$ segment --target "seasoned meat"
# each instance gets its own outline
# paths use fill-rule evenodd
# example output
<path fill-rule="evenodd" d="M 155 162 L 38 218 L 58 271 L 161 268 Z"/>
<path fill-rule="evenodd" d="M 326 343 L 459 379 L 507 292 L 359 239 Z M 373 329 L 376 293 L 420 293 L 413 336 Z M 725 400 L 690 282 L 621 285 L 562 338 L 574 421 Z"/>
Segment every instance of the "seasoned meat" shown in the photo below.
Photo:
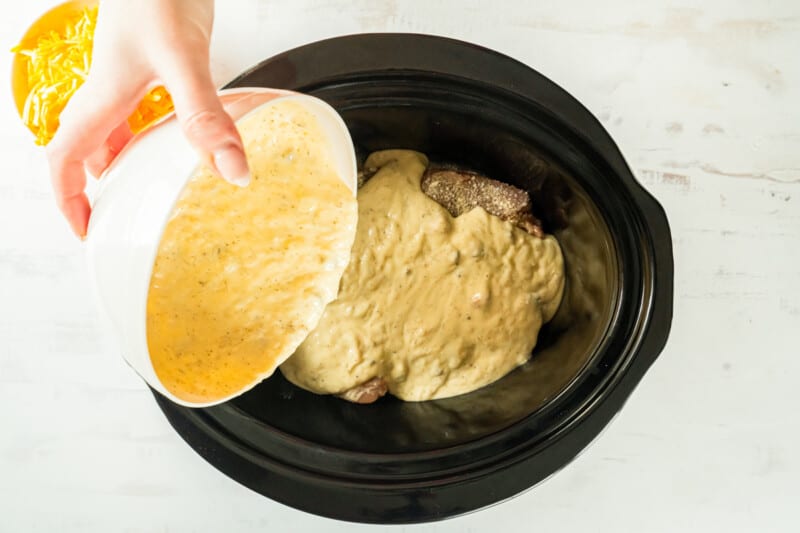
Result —
<path fill-rule="evenodd" d="M 530 198 L 526 192 L 511 185 L 494 180 L 474 172 L 430 166 L 424 175 L 421 184 L 423 192 L 443 206 L 455 217 L 480 206 L 489 213 L 514 224 L 531 234 L 540 238 L 544 236 L 541 222 L 532 214 Z"/>
<path fill-rule="evenodd" d="M 388 389 L 386 382 L 380 377 L 376 377 L 366 382 L 340 394 L 339 397 L 351 402 L 365 404 L 372 403 L 387 393 Z"/>

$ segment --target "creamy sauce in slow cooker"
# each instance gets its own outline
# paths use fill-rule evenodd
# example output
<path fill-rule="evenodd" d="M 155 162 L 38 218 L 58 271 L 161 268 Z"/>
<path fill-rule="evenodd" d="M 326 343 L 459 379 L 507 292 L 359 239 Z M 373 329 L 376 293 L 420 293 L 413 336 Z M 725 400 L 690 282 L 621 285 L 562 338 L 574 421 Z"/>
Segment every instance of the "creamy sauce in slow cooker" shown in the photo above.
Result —
<path fill-rule="evenodd" d="M 380 169 L 359 191 L 357 235 L 337 299 L 328 306 L 318 326 L 280 369 L 291 382 L 317 393 L 341 393 L 378 376 L 386 380 L 390 392 L 404 400 L 427 400 L 467 393 L 497 380 L 529 358 L 542 324 L 552 318 L 560 303 L 564 285 L 564 266 L 560 247 L 554 237 L 537 238 L 478 207 L 455 218 L 420 190 L 420 183 L 428 162 L 424 155 L 412 151 L 392 150 L 373 153 L 364 165 Z"/>

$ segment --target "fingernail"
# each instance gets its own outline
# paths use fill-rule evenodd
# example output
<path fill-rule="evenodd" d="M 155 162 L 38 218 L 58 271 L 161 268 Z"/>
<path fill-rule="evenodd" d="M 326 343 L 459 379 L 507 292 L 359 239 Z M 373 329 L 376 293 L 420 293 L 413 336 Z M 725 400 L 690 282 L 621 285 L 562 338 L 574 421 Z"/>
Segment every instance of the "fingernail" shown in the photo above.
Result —
<path fill-rule="evenodd" d="M 249 173 L 240 177 L 236 178 L 231 178 L 227 180 L 231 183 L 240 187 L 245 187 L 250 184 L 251 178 Z"/>
<path fill-rule="evenodd" d="M 243 187 L 248 185 L 251 179 L 245 156 L 242 150 L 237 145 L 229 145 L 213 153 L 214 163 L 217 169 L 225 180 L 237 186 Z"/>

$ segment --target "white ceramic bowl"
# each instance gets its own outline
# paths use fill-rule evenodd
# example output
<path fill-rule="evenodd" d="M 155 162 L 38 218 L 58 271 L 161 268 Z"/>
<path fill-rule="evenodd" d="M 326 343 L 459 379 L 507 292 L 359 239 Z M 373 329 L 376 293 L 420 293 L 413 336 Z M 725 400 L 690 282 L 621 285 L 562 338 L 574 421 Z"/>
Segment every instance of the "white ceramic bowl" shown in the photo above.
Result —
<path fill-rule="evenodd" d="M 173 114 L 135 137 L 125 148 L 103 176 L 94 201 L 87 236 L 87 248 L 90 272 L 93 279 L 99 304 L 109 318 L 119 342 L 122 353 L 129 365 L 153 388 L 177 404 L 193 407 L 202 407 L 227 401 L 230 397 L 209 403 L 190 403 L 176 397 L 165 388 L 155 373 L 148 351 L 146 328 L 146 306 L 151 274 L 163 230 L 178 196 L 200 162 L 200 156 L 187 142 Z M 221 91 L 220 96 L 227 111 L 235 121 L 263 105 L 269 105 L 279 99 L 293 98 L 315 114 L 335 155 L 339 174 L 355 195 L 357 170 L 353 145 L 348 131 L 340 116 L 326 103 L 313 97 L 280 90 L 248 88 Z M 259 379 L 231 396 L 236 396 L 255 386 Z"/>

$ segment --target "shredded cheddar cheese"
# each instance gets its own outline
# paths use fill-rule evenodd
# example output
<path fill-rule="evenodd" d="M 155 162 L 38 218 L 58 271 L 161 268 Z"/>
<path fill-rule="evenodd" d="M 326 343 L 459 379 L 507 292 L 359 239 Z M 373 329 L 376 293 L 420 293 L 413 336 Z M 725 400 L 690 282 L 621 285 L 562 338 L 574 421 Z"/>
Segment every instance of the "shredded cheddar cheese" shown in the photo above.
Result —
<path fill-rule="evenodd" d="M 135 133 L 144 129 L 149 125 L 173 110 L 173 105 L 172 100 L 168 92 L 162 85 L 155 88 L 146 95 L 140 105 L 128 119 L 128 123 L 132 131 Z"/>
<path fill-rule="evenodd" d="M 28 92 L 22 112 L 22 120 L 35 135 L 37 144 L 46 145 L 53 137 L 59 126 L 59 116 L 75 92 L 83 83 L 88 75 L 91 63 L 94 32 L 98 11 L 96 6 L 85 9 L 77 15 L 64 20 L 63 32 L 51 31 L 39 36 L 34 47 L 16 46 L 12 51 L 26 58 Z M 172 100 L 164 87 L 157 87 L 147 94 L 137 109 L 128 119 L 129 126 L 134 133 L 143 130 L 154 121 L 173 110 Z"/>

